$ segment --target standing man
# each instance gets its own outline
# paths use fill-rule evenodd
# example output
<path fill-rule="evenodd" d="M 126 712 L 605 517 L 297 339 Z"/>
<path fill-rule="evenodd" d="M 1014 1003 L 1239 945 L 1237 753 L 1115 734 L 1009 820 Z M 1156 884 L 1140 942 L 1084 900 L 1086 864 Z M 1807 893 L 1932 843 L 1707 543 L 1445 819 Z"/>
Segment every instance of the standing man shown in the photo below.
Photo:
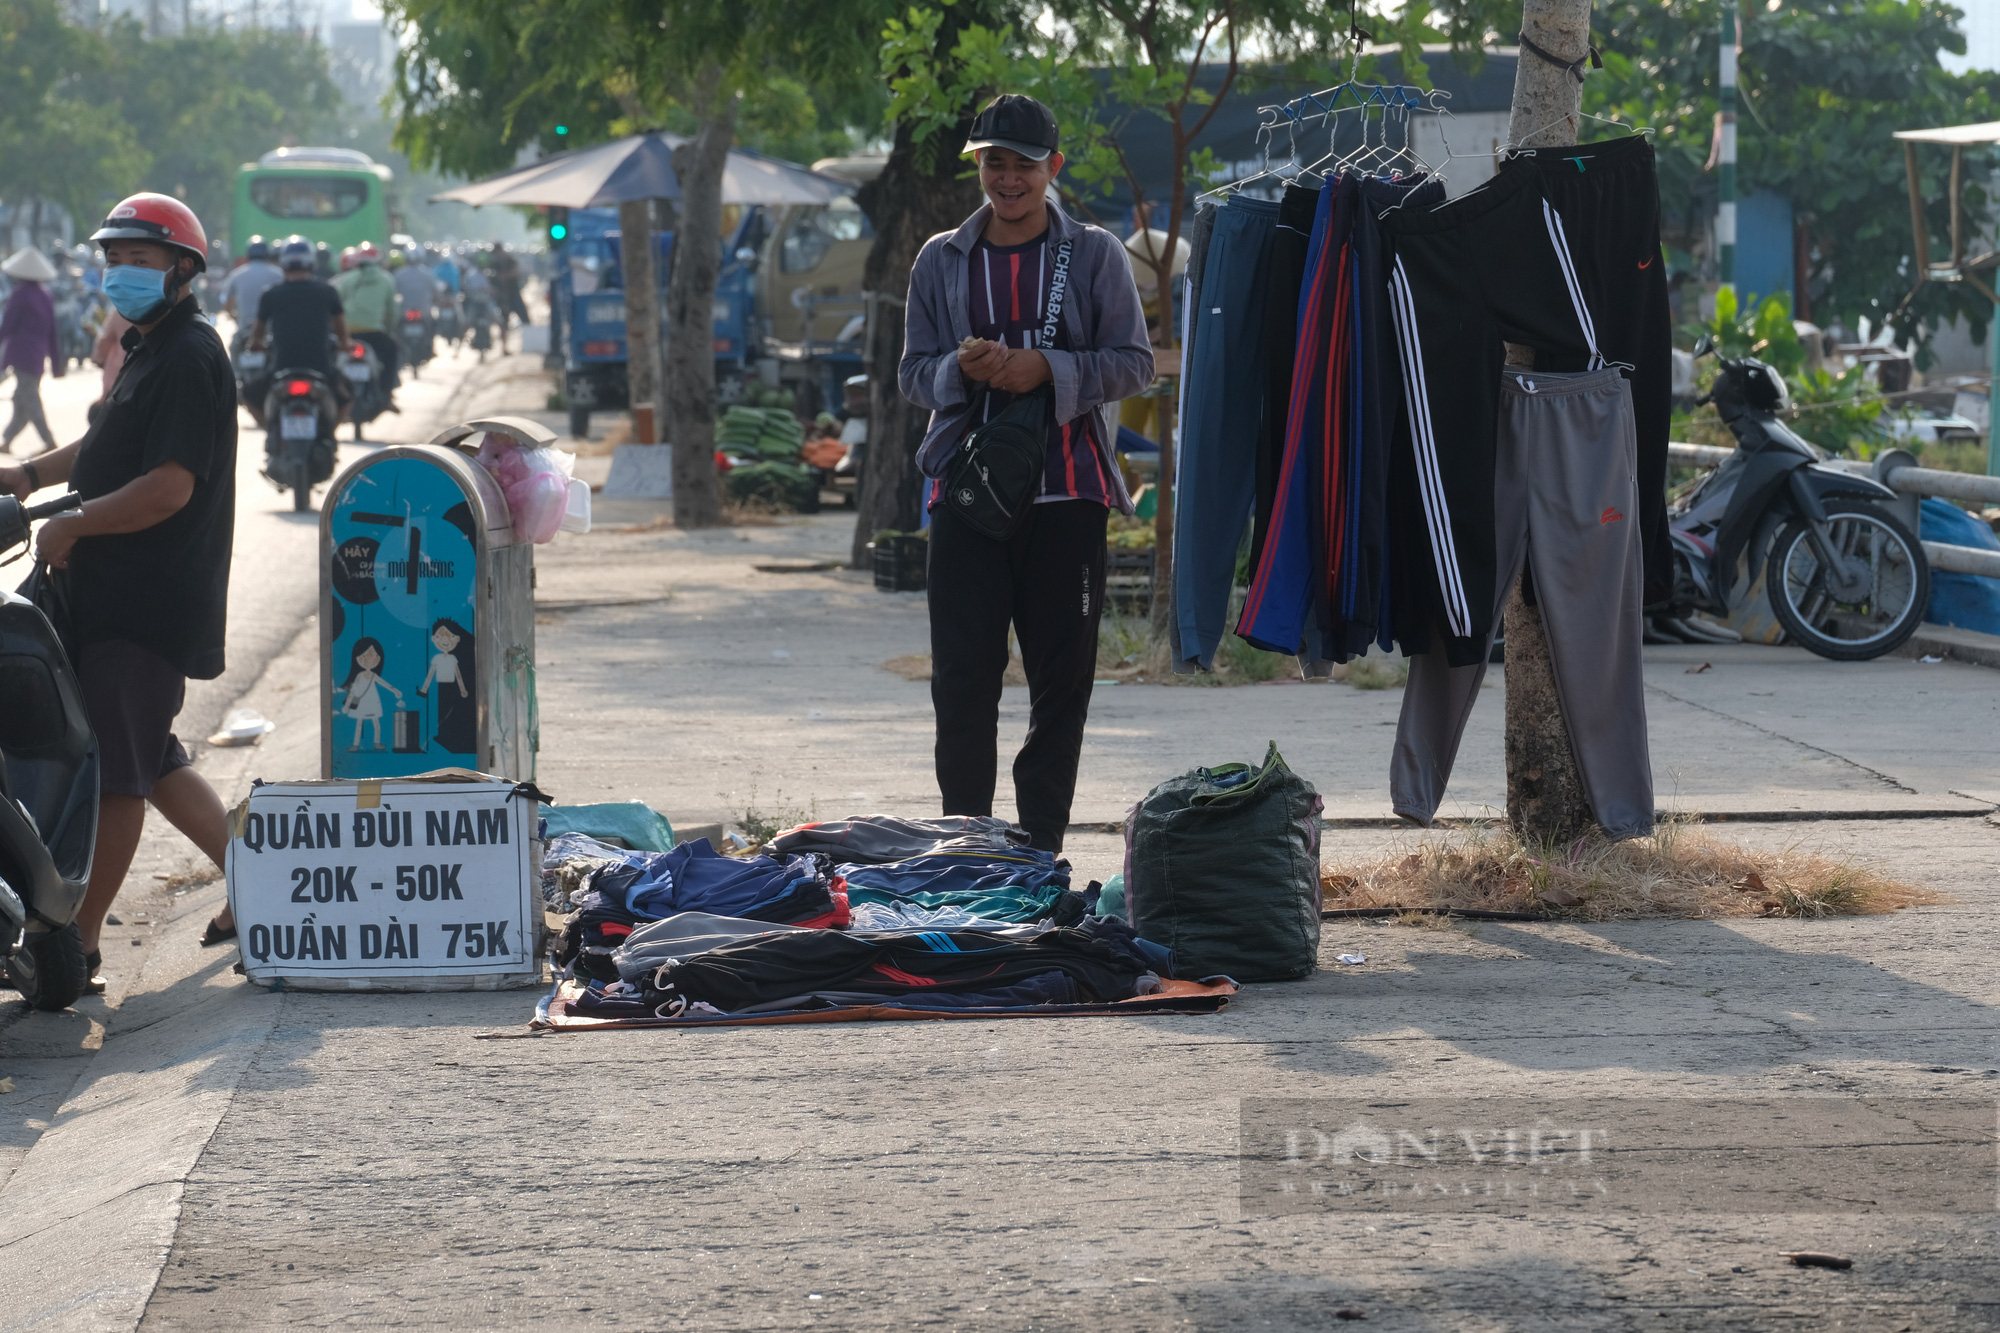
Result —
<path fill-rule="evenodd" d="M 400 299 L 395 283 L 382 269 L 379 250 L 369 241 L 357 248 L 357 264 L 355 268 L 336 277 L 332 284 L 342 300 L 347 327 L 355 337 L 366 343 L 376 352 L 391 391 L 399 386 L 398 366 L 400 361 L 396 330 L 400 314 Z"/>
<path fill-rule="evenodd" d="M 228 838 L 225 811 L 215 791 L 195 772 L 173 729 L 188 678 L 212 679 L 223 672 L 227 589 L 232 552 L 236 439 L 236 394 L 227 354 L 214 328 L 199 316 L 192 283 L 206 266 L 207 246 L 200 223 L 186 206 L 172 197 L 142 192 L 119 203 L 93 237 L 106 251 L 105 294 L 134 326 L 124 335 L 125 363 L 100 415 L 81 441 L 24 464 L 0 463 L 0 487 L 23 499 L 37 489 L 67 484 L 85 499 L 81 511 L 47 521 L 38 534 L 36 552 L 61 579 L 72 615 L 69 644 L 100 755 L 100 807 L 93 865 L 77 923 L 99 993 L 99 933 L 140 841 L 148 801 L 221 868 Z M 226 920 L 209 928 L 234 934 Z"/>
<path fill-rule="evenodd" d="M 0 450 L 11 449 L 15 437 L 32 424 L 43 440 L 45 452 L 57 447 L 40 398 L 40 383 L 45 370 L 52 368 L 58 377 L 66 371 L 67 359 L 61 351 L 53 300 L 46 286 L 59 276 L 52 262 L 38 250 L 31 246 L 22 248 L 0 266 L 0 271 L 15 282 L 0 316 L 0 369 L 11 368 L 16 376 L 12 417 L 0 439 Z"/>
<path fill-rule="evenodd" d="M 500 329 L 500 350 L 505 354 L 507 337 L 512 319 L 518 317 L 523 326 L 530 322 L 522 294 L 522 276 L 519 261 L 497 240 L 492 244 L 490 276 Z"/>
<path fill-rule="evenodd" d="M 1115 460 L 1116 405 L 1154 381 L 1154 362 L 1137 290 L 1121 243 L 1107 231 L 1071 220 L 1048 195 L 1063 162 L 1054 115 L 1034 98 L 1003 94 L 976 118 L 966 152 L 976 153 L 985 202 L 957 231 L 930 238 L 913 266 L 899 384 L 909 400 L 933 412 L 918 462 L 927 476 L 940 477 L 967 432 L 1000 413 L 1012 398 L 1051 384 L 1053 403 L 1042 490 L 1020 532 L 1005 542 L 987 538 L 953 515 L 932 487 L 929 574 L 937 774 L 946 815 L 991 815 L 996 783 L 997 720 L 1011 624 L 1018 638 L 1030 689 L 1030 731 L 1013 767 L 1018 820 L 1039 849 L 1060 851 L 1069 817 L 1096 662 L 1103 594 L 1108 507 L 1133 510 Z M 1064 246 L 1070 249 L 1055 336 L 1047 339 L 1044 324 Z"/>

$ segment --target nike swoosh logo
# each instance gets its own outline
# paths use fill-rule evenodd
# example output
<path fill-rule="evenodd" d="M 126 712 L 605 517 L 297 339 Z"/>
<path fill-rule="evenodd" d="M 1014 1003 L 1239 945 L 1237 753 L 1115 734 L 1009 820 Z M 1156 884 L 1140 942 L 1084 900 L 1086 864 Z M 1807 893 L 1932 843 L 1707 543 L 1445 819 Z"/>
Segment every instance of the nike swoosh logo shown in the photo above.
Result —
<path fill-rule="evenodd" d="M 1641 270 L 1647 269 L 1654 260 L 1649 257 L 1648 259 L 1639 261 L 1637 267 Z"/>

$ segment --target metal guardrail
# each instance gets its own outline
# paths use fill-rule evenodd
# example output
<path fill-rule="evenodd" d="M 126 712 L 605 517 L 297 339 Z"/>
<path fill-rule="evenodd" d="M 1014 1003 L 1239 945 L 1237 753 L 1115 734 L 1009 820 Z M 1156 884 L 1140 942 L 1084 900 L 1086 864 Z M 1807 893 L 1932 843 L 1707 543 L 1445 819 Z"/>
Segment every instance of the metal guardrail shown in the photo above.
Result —
<path fill-rule="evenodd" d="M 2000 505 L 2000 477 L 1948 472 L 1916 466 L 1914 456 L 1902 449 L 1887 450 L 1871 464 L 1855 460 L 1828 459 L 1828 465 L 1875 479 L 1911 501 L 1904 517 L 1914 531 L 1918 527 L 1915 500 L 1933 496 L 1969 503 Z M 1933 569 L 2000 579 L 2000 552 L 1928 541 L 1921 543 Z M 1677 465 L 1707 468 L 1719 465 L 1735 451 L 1727 448 L 1674 442 L 1669 444 L 1669 461 Z"/>

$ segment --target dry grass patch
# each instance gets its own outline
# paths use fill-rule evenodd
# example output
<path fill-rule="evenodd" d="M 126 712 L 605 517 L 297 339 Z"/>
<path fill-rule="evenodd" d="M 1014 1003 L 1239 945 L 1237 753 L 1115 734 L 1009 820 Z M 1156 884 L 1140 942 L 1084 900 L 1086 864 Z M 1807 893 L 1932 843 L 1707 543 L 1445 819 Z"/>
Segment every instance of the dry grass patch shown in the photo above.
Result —
<path fill-rule="evenodd" d="M 1725 842 L 1688 818 L 1662 821 L 1654 837 L 1610 843 L 1598 835 L 1551 847 L 1523 845 L 1506 826 L 1487 826 L 1441 831 L 1411 848 L 1362 865 L 1323 866 L 1320 879 L 1326 909 L 1404 908 L 1404 923 L 1413 924 L 1411 909 L 1450 909 L 1540 914 L 1567 920 L 1600 921 L 1649 918 L 1820 917 L 1877 914 L 1952 901 L 1946 895 L 1892 879 L 1865 865 L 1794 845 L 1775 851 L 1755 851 Z"/>
<path fill-rule="evenodd" d="M 932 659 L 930 653 L 901 655 L 881 663 L 880 668 L 905 680 L 915 682 L 928 682 L 932 677 Z M 1011 656 L 1003 673 L 1003 686 L 1025 686 L 1027 682 L 1024 666 L 1019 656 Z"/>

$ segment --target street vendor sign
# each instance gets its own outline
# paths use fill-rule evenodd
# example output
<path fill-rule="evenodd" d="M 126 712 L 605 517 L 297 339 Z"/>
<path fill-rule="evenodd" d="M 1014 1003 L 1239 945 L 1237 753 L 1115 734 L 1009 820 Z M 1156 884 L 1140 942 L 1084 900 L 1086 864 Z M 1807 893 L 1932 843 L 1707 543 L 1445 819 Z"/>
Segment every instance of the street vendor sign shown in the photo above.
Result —
<path fill-rule="evenodd" d="M 232 814 L 226 877 L 245 973 L 252 982 L 298 989 L 482 989 L 533 983 L 539 978 L 535 792 L 508 781 L 457 769 L 405 779 L 260 783 Z"/>

